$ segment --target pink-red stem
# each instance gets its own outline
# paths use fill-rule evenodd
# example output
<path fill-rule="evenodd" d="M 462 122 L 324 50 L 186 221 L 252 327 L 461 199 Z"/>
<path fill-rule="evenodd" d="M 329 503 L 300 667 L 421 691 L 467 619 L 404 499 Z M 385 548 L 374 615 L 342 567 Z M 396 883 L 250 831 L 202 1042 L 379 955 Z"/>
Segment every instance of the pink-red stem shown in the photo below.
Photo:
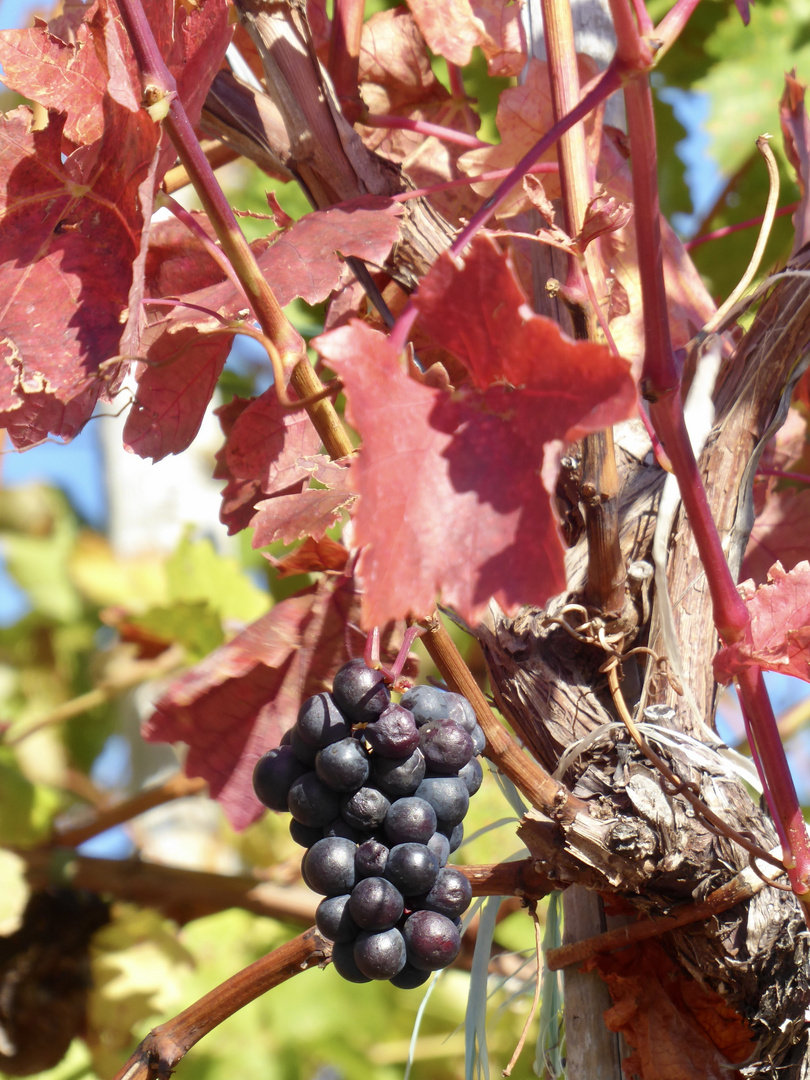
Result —
<path fill-rule="evenodd" d="M 679 374 L 670 338 L 663 270 L 656 163 L 657 159 L 651 94 L 647 80 L 638 79 L 624 86 L 631 150 L 634 205 L 645 336 L 645 353 L 641 389 L 650 402 L 650 418 L 672 465 L 710 589 L 715 625 L 727 645 L 747 637 L 751 619 L 728 567 L 684 423 Z M 784 858 L 792 886 L 808 914 L 810 895 L 810 852 L 803 820 L 761 671 L 749 669 L 739 678 L 739 693 L 751 744 L 765 782 L 766 795 L 779 824 L 779 832 L 785 847 Z M 612 6 L 619 35 L 618 55 L 632 56 L 642 45 L 630 39 L 636 33 L 623 0 L 614 0 Z"/>

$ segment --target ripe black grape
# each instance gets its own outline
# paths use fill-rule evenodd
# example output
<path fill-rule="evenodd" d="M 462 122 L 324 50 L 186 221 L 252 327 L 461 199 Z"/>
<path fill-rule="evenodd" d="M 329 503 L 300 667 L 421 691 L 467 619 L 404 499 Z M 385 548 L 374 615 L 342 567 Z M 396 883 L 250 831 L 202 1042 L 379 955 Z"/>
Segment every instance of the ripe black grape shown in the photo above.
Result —
<path fill-rule="evenodd" d="M 392 803 L 387 813 L 384 824 L 384 831 L 390 846 L 411 842 L 426 844 L 437 829 L 437 819 L 435 811 L 429 802 L 416 797 L 407 797 L 399 799 Z"/>
<path fill-rule="evenodd" d="M 353 792 L 360 788 L 368 778 L 370 769 L 369 755 L 358 739 L 348 737 L 337 741 L 318 751 L 315 760 L 315 771 L 321 781 L 332 790 L 341 793 Z"/>
<path fill-rule="evenodd" d="M 444 867 L 450 855 L 450 841 L 442 832 L 436 832 L 428 841 L 426 845 L 436 858 L 440 867 Z"/>
<path fill-rule="evenodd" d="M 366 786 L 361 788 L 351 796 L 346 796 L 340 800 L 340 812 L 345 821 L 356 828 L 371 832 L 381 827 L 390 806 L 389 800 L 377 789 Z"/>
<path fill-rule="evenodd" d="M 430 978 L 431 972 L 418 970 L 406 961 L 406 963 L 400 972 L 395 976 L 389 980 L 391 984 L 401 989 L 415 989 L 422 985 Z"/>
<path fill-rule="evenodd" d="M 465 783 L 457 777 L 426 777 L 417 789 L 416 796 L 430 803 L 433 807 L 443 831 L 448 827 L 451 829 L 463 820 L 469 806 L 469 794 Z"/>
<path fill-rule="evenodd" d="M 364 974 L 358 967 L 354 957 L 354 941 L 343 943 L 335 943 L 332 950 L 332 962 L 335 969 L 342 978 L 349 982 L 361 984 L 371 981 L 370 977 Z"/>
<path fill-rule="evenodd" d="M 458 772 L 458 778 L 462 780 L 467 788 L 468 792 L 471 797 L 476 794 L 480 788 L 483 781 L 483 769 L 475 756 Z"/>
<path fill-rule="evenodd" d="M 412 715 L 407 709 L 397 704 L 390 704 L 375 721 L 367 725 L 364 732 L 366 738 L 373 750 L 383 757 L 398 760 L 408 758 L 420 744 L 420 736 Z"/>
<path fill-rule="evenodd" d="M 440 970 L 454 961 L 460 949 L 460 933 L 454 923 L 444 915 L 431 911 L 421 910 L 413 913 L 405 922 L 403 932 L 407 953 L 407 960 L 414 967 L 423 971 L 431 971 Z"/>
<path fill-rule="evenodd" d="M 420 728 L 419 735 L 419 745 L 425 757 L 427 769 L 434 774 L 456 775 L 473 757 L 473 743 L 470 734 L 452 720 L 444 719 L 431 721 Z"/>
<path fill-rule="evenodd" d="M 369 839 L 359 845 L 355 854 L 355 865 L 358 880 L 362 878 L 383 876 L 389 853 L 389 848 L 379 840 Z"/>
<path fill-rule="evenodd" d="M 352 918 L 358 926 L 365 930 L 378 932 L 392 928 L 402 916 L 404 909 L 404 901 L 401 893 L 390 881 L 381 877 L 368 877 L 358 882 L 351 893 L 349 908 Z"/>
<path fill-rule="evenodd" d="M 360 971 L 369 978 L 377 980 L 386 980 L 395 977 L 404 967 L 406 960 L 406 949 L 402 934 L 396 928 L 377 933 L 362 931 L 354 943 L 354 960 Z"/>
<path fill-rule="evenodd" d="M 304 701 L 299 710 L 294 730 L 306 744 L 318 750 L 348 736 L 352 727 L 341 712 L 330 694 L 320 693 Z"/>
<path fill-rule="evenodd" d="M 418 746 L 409 757 L 397 760 L 384 757 L 378 754 L 373 755 L 371 769 L 371 782 L 392 799 L 412 795 L 424 778 L 426 771 L 425 758 Z"/>
<path fill-rule="evenodd" d="M 417 843 L 402 843 L 390 849 L 385 875 L 403 894 L 409 896 L 427 892 L 433 885 L 438 875 L 439 865 L 435 856 L 425 845 Z"/>
<path fill-rule="evenodd" d="M 318 778 L 314 772 L 306 772 L 292 783 L 288 796 L 288 808 L 293 817 L 302 824 L 311 827 L 322 827 L 337 816 L 340 808 L 338 795 L 326 787 Z"/>
<path fill-rule="evenodd" d="M 257 761 L 253 774 L 253 785 L 257 798 L 266 806 L 275 811 L 286 811 L 288 794 L 293 782 L 309 770 L 298 760 L 289 746 L 280 746 L 267 752 Z"/>
<path fill-rule="evenodd" d="M 335 943 L 353 942 L 359 933 L 360 928 L 353 919 L 348 905 L 350 897 L 349 893 L 336 896 L 328 897 L 321 901 L 316 910 L 315 922 L 320 933 Z"/>
<path fill-rule="evenodd" d="M 294 842 L 300 846 L 307 848 L 311 847 L 319 840 L 323 838 L 324 832 L 322 828 L 316 828 L 303 825 L 292 817 L 289 826 L 290 835 Z"/>
<path fill-rule="evenodd" d="M 472 898 L 472 888 L 468 879 L 455 867 L 445 867 L 440 870 L 433 887 L 412 906 L 440 913 L 452 920 L 462 915 L 468 908 Z"/>
<path fill-rule="evenodd" d="M 317 842 L 307 851 L 302 862 L 302 869 L 306 882 L 312 891 L 328 896 L 334 896 L 351 892 L 356 882 L 355 859 L 356 844 L 349 839 L 338 837 L 327 837 Z"/>
<path fill-rule="evenodd" d="M 337 708 L 354 723 L 368 723 L 374 721 L 377 717 L 390 703 L 390 694 L 381 671 L 368 668 L 362 658 L 356 658 L 344 665 L 336 674 L 333 681 L 332 697 Z"/>

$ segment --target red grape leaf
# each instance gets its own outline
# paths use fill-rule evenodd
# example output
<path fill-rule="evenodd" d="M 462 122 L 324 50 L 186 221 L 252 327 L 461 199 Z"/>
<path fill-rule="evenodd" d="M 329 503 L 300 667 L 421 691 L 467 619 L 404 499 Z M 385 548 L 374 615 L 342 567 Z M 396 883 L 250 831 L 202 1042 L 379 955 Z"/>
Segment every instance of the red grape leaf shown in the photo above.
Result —
<path fill-rule="evenodd" d="M 266 495 L 277 493 L 310 478 L 311 472 L 297 466 L 299 459 L 317 453 L 320 446 L 320 439 L 305 411 L 291 411 L 282 407 L 275 389 L 271 387 L 242 410 L 232 426 L 225 449 L 225 463 L 230 475 L 242 479 L 257 479 Z"/>
<path fill-rule="evenodd" d="M 131 52 L 116 9 L 102 1 L 88 9 L 84 21 L 62 15 L 51 34 L 42 22 L 32 30 L 5 34 L 0 58 L 9 57 L 16 88 L 68 114 L 52 112 L 45 132 L 31 132 L 29 111 L 21 109 L 4 120 L 0 132 L 0 185 L 5 193 L 0 248 L 5 298 L 0 297 L 0 336 L 6 361 L 0 392 L 0 418 L 20 448 L 41 441 L 51 431 L 70 439 L 82 426 L 99 396 L 109 398 L 118 387 L 117 355 L 139 350 L 143 267 L 143 235 L 148 231 L 155 185 L 175 153 L 164 139 L 164 150 L 157 150 L 160 131 L 140 106 L 140 92 Z M 210 0 L 190 16 L 167 0 L 147 4 L 149 20 L 171 67 L 178 71 L 181 94 L 197 114 L 228 41 L 225 0 Z M 56 33 L 75 38 L 76 45 L 66 45 Z"/>
<path fill-rule="evenodd" d="M 132 262 L 139 252 L 143 221 L 138 201 L 138 187 L 151 166 L 159 132 L 145 113 L 130 114 L 108 99 L 104 138 L 88 147 L 77 148 L 62 161 L 61 118 L 52 113 L 46 130 L 32 131 L 30 110 L 22 106 L 0 120 L 0 259 L 3 287 L 0 297 L 0 341 L 5 360 L 0 387 L 0 418 L 14 432 L 13 439 L 18 448 L 42 441 L 50 430 L 69 438 L 89 415 L 98 396 L 115 388 L 116 372 L 101 365 L 118 354 L 132 280 Z M 75 402 L 67 418 L 62 406 Z"/>
<path fill-rule="evenodd" d="M 326 537 L 316 541 L 309 537 L 293 552 L 281 559 L 276 559 L 270 555 L 266 556 L 281 578 L 307 573 L 325 571 L 339 571 L 345 568 L 349 553 L 343 545 Z"/>
<path fill-rule="evenodd" d="M 0 55 L 4 69 L 4 82 L 19 93 L 49 109 L 66 113 L 64 135 L 77 145 L 88 144 L 102 137 L 105 125 L 104 96 L 108 95 L 134 115 L 141 110 L 141 90 L 137 67 L 115 4 L 99 0 L 87 8 L 80 23 L 66 27 L 61 16 L 49 25 L 37 18 L 34 28 L 0 32 Z M 144 8 L 162 56 L 178 82 L 178 92 L 193 124 L 197 122 L 210 82 L 220 66 L 230 37 L 225 0 L 208 0 L 190 10 L 172 0 L 145 0 Z M 166 164 L 174 155 L 173 148 L 167 147 Z"/>
<path fill-rule="evenodd" d="M 105 15 L 95 3 L 76 28 L 73 41 L 66 42 L 50 30 L 44 21 L 36 19 L 34 29 L 7 30 L 0 32 L 0 48 L 6 84 L 27 98 L 49 108 L 65 113 L 64 135 L 76 145 L 88 144 L 102 137 L 104 126 L 103 102 L 110 78 L 104 44 Z M 135 85 L 123 83 L 113 97 L 134 112 L 140 107 L 140 98 Z"/>
<path fill-rule="evenodd" d="M 505 3 L 501 0 L 471 0 L 471 7 L 474 14 L 483 24 L 486 35 L 480 44 L 487 59 L 489 75 L 493 77 L 516 76 L 521 73 L 526 63 L 525 36 L 521 26 L 521 5 L 514 3 Z"/>
<path fill-rule="evenodd" d="M 470 62 L 473 47 L 483 43 L 488 37 L 483 21 L 475 15 L 470 0 L 443 0 L 442 4 L 432 0 L 408 0 L 408 5 L 430 49 L 453 63 L 463 67 Z"/>
<path fill-rule="evenodd" d="M 796 79 L 796 70 L 785 74 L 785 88 L 780 103 L 780 118 L 786 155 L 795 170 L 801 196 L 800 203 L 792 217 L 795 233 L 793 247 L 793 255 L 810 240 L 810 153 L 810 119 L 807 114 L 805 103 L 806 86 Z"/>
<path fill-rule="evenodd" d="M 752 666 L 793 676 L 810 682 L 810 564 L 806 560 L 798 563 L 788 574 L 778 562 L 770 568 L 767 583 L 756 588 L 751 580 L 740 586 L 740 591 L 746 601 L 751 618 L 750 630 L 745 641 L 721 648 L 714 660 L 715 677 L 721 682 L 729 682 L 740 671 Z"/>
<path fill-rule="evenodd" d="M 478 118 L 466 101 L 453 98 L 434 74 L 424 39 L 409 12 L 402 7 L 376 13 L 363 26 L 359 73 L 362 98 L 371 114 L 395 116 L 438 124 L 471 135 L 478 129 Z M 456 143 L 404 129 L 370 127 L 359 124 L 358 129 L 367 147 L 398 163 L 407 162 L 408 175 L 417 188 L 432 186 L 461 176 L 456 163 L 465 148 Z M 460 215 L 470 216 L 479 201 L 466 185 L 432 194 L 431 200 L 440 212 L 451 221 L 458 221 Z"/>
<path fill-rule="evenodd" d="M 157 462 L 170 453 L 176 453 L 190 445 L 199 430 L 206 408 L 212 397 L 232 343 L 232 334 L 217 332 L 215 320 L 211 320 L 206 333 L 198 324 L 182 323 L 178 320 L 167 330 L 159 323 L 157 329 L 148 328 L 142 339 L 150 360 L 142 368 L 137 397 L 130 410 L 124 430 L 125 446 L 142 457 L 151 457 Z"/>
<path fill-rule="evenodd" d="M 256 530 L 252 545 L 259 548 L 280 538 L 286 543 L 307 535 L 320 537 L 354 496 L 347 486 L 347 470 L 317 452 L 320 441 L 305 411 L 295 412 L 282 408 L 273 387 L 251 402 L 238 399 L 218 411 L 228 441 L 217 456 L 216 478 L 228 480 L 223 493 L 222 519 L 232 533 L 251 526 Z M 313 478 L 326 487 L 318 489 L 305 489 Z"/>
<path fill-rule="evenodd" d="M 752 528 L 742 567 L 741 577 L 753 579 L 758 584 L 766 582 L 768 570 L 778 561 L 789 571 L 808 554 L 808 535 L 810 531 L 810 489 L 789 488 L 773 492 L 767 499 Z"/>
<path fill-rule="evenodd" d="M 414 301 L 419 313 L 419 325 L 442 347 L 453 354 L 467 368 L 477 389 L 489 391 L 492 412 L 501 396 L 528 444 L 542 445 L 559 438 L 574 439 L 628 415 L 636 394 L 625 361 L 612 355 L 605 346 L 589 342 L 576 342 L 566 337 L 554 321 L 533 313 L 515 276 L 510 256 L 499 251 L 490 237 L 478 235 L 459 261 L 443 252 L 421 284 Z M 514 394 L 497 384 L 520 388 L 519 406 L 510 411 L 507 399 Z"/>
<path fill-rule="evenodd" d="M 189 748 L 185 766 L 187 775 L 204 777 L 235 829 L 243 829 L 260 817 L 264 809 L 252 792 L 252 771 L 260 755 L 277 744 L 282 734 L 293 724 L 302 700 L 331 686 L 331 675 L 347 658 L 347 639 L 350 627 L 356 620 L 356 595 L 352 579 L 327 576 L 312 588 L 278 603 L 270 612 L 173 683 L 157 704 L 153 716 L 144 724 L 143 735 L 150 742 L 184 742 Z M 361 636 L 355 632 L 354 643 L 358 653 L 362 650 Z"/>
<path fill-rule="evenodd" d="M 258 548 L 279 540 L 287 544 L 303 536 L 319 539 L 337 519 L 342 511 L 350 506 L 356 498 L 349 469 L 329 460 L 324 454 L 308 459 L 299 459 L 299 466 L 309 470 L 316 480 L 329 484 L 327 488 L 313 488 L 287 493 L 282 492 L 268 500 L 256 503 L 256 513 L 249 523 L 255 530 L 252 546 Z"/>
<path fill-rule="evenodd" d="M 125 426 L 124 441 L 128 449 L 155 460 L 186 449 L 196 434 L 232 345 L 233 334 L 217 331 L 220 321 L 195 309 L 216 313 L 226 320 L 233 319 L 246 307 L 245 297 L 199 244 L 199 264 L 182 251 L 183 235 L 174 231 L 158 233 L 157 241 L 164 256 L 175 252 L 170 269 L 157 269 L 157 259 L 150 263 L 160 275 L 161 286 L 176 294 L 182 281 L 193 280 L 198 288 L 183 295 L 184 302 L 155 320 L 144 335 L 148 361 L 141 369 L 136 398 Z M 305 215 L 290 230 L 281 230 L 270 240 L 254 244 L 258 264 L 282 307 L 299 296 L 314 304 L 326 298 L 339 281 L 343 265 L 340 255 L 354 256 L 373 263 L 384 263 L 399 233 L 398 217 L 403 208 L 387 199 L 364 197 L 334 208 Z M 198 286 L 207 273 L 210 284 Z"/>
<path fill-rule="evenodd" d="M 662 253 L 670 330 L 674 347 L 683 347 L 709 319 L 716 307 L 685 248 L 665 218 L 660 216 Z M 643 313 L 635 231 L 635 218 L 631 219 L 625 226 L 602 236 L 599 241 L 604 265 L 627 294 L 627 314 L 618 310 L 610 325 L 611 334 L 620 352 L 640 370 L 644 346 Z M 623 203 L 632 204 L 632 181 L 628 161 L 623 149 L 625 136 L 616 129 L 607 127 L 603 138 L 596 177 L 607 193 Z"/>
<path fill-rule="evenodd" d="M 477 622 L 492 595 L 508 611 L 528 602 L 541 605 L 564 585 L 563 549 L 549 498 L 540 476 L 545 444 L 579 430 L 589 412 L 602 424 L 630 414 L 636 395 L 625 364 L 599 345 L 578 346 L 563 339 L 557 327 L 527 312 L 525 298 L 490 278 L 493 293 L 519 324 L 530 326 L 525 337 L 503 318 L 500 370 L 490 358 L 488 375 L 505 380 L 516 373 L 518 389 L 499 384 L 480 390 L 468 387 L 456 392 L 429 387 L 405 375 L 387 339 L 357 322 L 317 338 L 316 346 L 345 382 L 348 418 L 364 438 L 361 452 L 352 460 L 350 482 L 360 496 L 354 519 L 356 542 L 362 549 L 357 571 L 363 585 L 363 625 L 368 627 L 410 614 L 422 615 L 430 611 L 438 593 L 471 623 Z M 472 321 L 480 316 L 474 281 L 466 281 L 463 270 L 444 293 L 445 347 L 462 326 L 457 311 L 467 311 Z M 480 386 L 486 386 L 486 341 L 472 360 Z M 527 356 L 509 350 L 535 347 L 540 340 L 549 349 L 538 366 L 536 351 Z M 443 304 L 434 280 L 424 305 Z M 560 388 L 548 374 L 552 371 L 563 382 Z M 461 308 L 454 286 L 464 295 Z"/>
<path fill-rule="evenodd" d="M 468 151 L 458 160 L 461 171 L 471 177 L 492 170 L 511 168 L 555 123 L 547 63 L 532 58 L 529 63 L 526 80 L 523 84 L 503 90 L 499 98 L 495 122 L 501 137 L 499 144 L 489 148 Z M 586 118 L 585 125 L 589 161 L 595 164 L 598 157 L 601 137 L 601 112 L 597 111 Z M 517 186 L 497 211 L 497 217 L 508 217 L 531 206 L 521 186 Z M 597 72 L 595 64 L 590 58 L 579 55 L 578 60 L 581 82 L 585 85 Z M 544 175 L 545 194 L 552 200 L 560 198 L 559 177 L 554 173 Z M 489 197 L 502 180 L 477 181 L 472 186 L 477 195 Z M 557 162 L 557 150 L 553 145 L 538 161 L 543 162 Z"/>

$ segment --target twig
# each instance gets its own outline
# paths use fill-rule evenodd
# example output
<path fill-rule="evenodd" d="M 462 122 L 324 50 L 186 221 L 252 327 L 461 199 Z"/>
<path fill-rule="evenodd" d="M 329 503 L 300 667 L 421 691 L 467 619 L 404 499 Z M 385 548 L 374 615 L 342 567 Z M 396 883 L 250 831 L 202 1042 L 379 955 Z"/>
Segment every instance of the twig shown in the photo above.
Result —
<path fill-rule="evenodd" d="M 560 882 L 551 882 L 533 859 L 525 859 L 495 864 L 473 865 L 458 865 L 453 867 L 463 874 L 471 883 L 474 896 L 522 896 L 537 900 L 559 888 Z"/>
<path fill-rule="evenodd" d="M 48 842 L 49 846 L 56 845 L 67 847 L 75 847 L 113 827 L 120 825 L 158 806 L 174 800 L 198 794 L 207 788 L 207 782 L 200 777 L 190 778 L 179 772 L 160 785 L 140 792 L 128 799 L 109 807 L 99 810 L 93 819 L 84 825 L 57 829 Z"/>
<path fill-rule="evenodd" d="M 286 317 L 261 272 L 249 245 L 198 141 L 177 92 L 176 83 L 160 54 L 140 0 L 121 0 L 120 10 L 138 65 L 144 90 L 144 103 L 152 110 L 167 109 L 163 122 L 175 146 L 180 161 L 189 176 L 225 254 L 231 263 L 264 334 L 272 340 L 285 362 L 295 362 L 291 382 L 301 398 L 308 398 L 322 391 L 322 385 L 305 354 L 300 337 Z M 353 448 L 331 402 L 321 398 L 307 407 L 307 412 L 333 460 L 346 456 Z"/>
<path fill-rule="evenodd" d="M 703 921 L 748 900 L 762 889 L 766 884 L 750 866 L 712 892 L 700 903 L 683 905 L 672 914 L 646 918 L 634 923 L 616 928 L 596 936 L 549 950 L 546 954 L 546 965 L 549 970 L 558 970 L 571 965 L 581 963 L 596 955 L 617 950 L 634 943 L 656 937 L 698 921 Z"/>
<path fill-rule="evenodd" d="M 543 770 L 539 763 L 525 753 L 494 716 L 482 692 L 438 615 L 434 615 L 420 623 L 427 629 L 421 640 L 432 659 L 450 687 L 470 700 L 487 740 L 486 756 L 511 779 L 535 807 L 542 810 L 556 821 L 570 820 L 581 810 L 586 809 L 586 803 L 572 794 Z"/>
<path fill-rule="evenodd" d="M 228 979 L 171 1020 L 155 1028 L 141 1043 L 129 1060 L 116 1076 L 114 1080 L 151 1080 L 168 1078 L 187 1052 L 208 1033 L 240 1009 L 271 989 L 307 969 L 325 964 L 331 956 L 331 945 L 312 927 Z"/>
<path fill-rule="evenodd" d="M 233 149 L 218 140 L 206 140 L 200 145 L 213 170 L 217 169 L 238 159 L 240 155 Z M 191 184 L 191 180 L 183 165 L 178 165 L 166 172 L 160 189 L 169 195 Z"/>
<path fill-rule="evenodd" d="M 133 660 L 126 671 L 117 673 L 106 682 L 54 708 L 47 713 L 30 721 L 20 730 L 11 732 L 0 740 L 5 746 L 15 746 L 42 729 L 60 724 L 113 700 L 123 692 L 146 681 L 166 674 L 181 665 L 184 653 L 181 647 L 173 645 L 151 660 Z"/>
<path fill-rule="evenodd" d="M 777 163 L 768 143 L 770 136 L 764 135 L 757 138 L 756 145 L 765 160 L 769 182 L 769 192 L 761 227 L 755 247 L 748 265 L 741 279 L 736 287 L 703 328 L 703 334 L 707 335 L 713 332 L 722 324 L 725 317 L 743 295 L 753 279 L 760 265 L 770 234 L 776 213 L 780 189 L 780 184 Z"/>
<path fill-rule="evenodd" d="M 532 901 L 528 905 L 533 920 L 535 937 L 535 943 L 537 962 L 537 975 L 535 983 L 535 989 L 531 1006 L 517 1045 L 513 1054 L 507 1066 L 503 1071 L 504 1076 L 509 1077 L 519 1058 L 538 1007 L 540 997 L 542 982 L 540 975 L 541 969 L 542 941 L 539 921 L 537 917 L 536 903 Z"/>
<path fill-rule="evenodd" d="M 71 854 L 63 866 L 72 886 L 102 895 L 108 895 L 158 909 L 167 916 L 182 924 L 216 912 L 236 908 L 306 927 L 313 923 L 319 897 L 306 888 L 262 880 L 252 875 L 226 875 L 146 862 L 133 858 L 115 860 L 88 857 Z M 21 853 L 26 863 L 28 879 L 32 886 L 44 888 L 53 882 L 54 850 L 40 848 Z"/>

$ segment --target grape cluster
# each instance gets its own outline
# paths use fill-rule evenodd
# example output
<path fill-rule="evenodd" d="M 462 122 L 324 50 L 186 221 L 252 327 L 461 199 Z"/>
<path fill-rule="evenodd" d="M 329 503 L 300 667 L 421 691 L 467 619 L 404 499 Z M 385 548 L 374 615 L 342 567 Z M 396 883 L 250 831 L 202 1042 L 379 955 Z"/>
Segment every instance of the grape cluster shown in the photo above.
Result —
<path fill-rule="evenodd" d="M 470 797 L 478 791 L 484 774 L 477 759 L 486 743 L 469 702 L 460 695 L 429 686 L 416 686 L 406 692 L 398 705 L 392 702 L 383 674 L 356 658 L 342 667 L 335 676 L 332 693 L 320 693 L 304 701 L 294 725 L 277 747 L 258 760 L 253 777 L 255 794 L 269 809 L 291 812 L 291 837 L 306 850 L 301 871 L 307 886 L 324 897 L 315 914 L 319 931 L 333 942 L 332 964 L 351 983 L 387 979 L 400 988 L 415 988 L 455 959 L 460 947 L 460 918 L 471 902 L 471 884 L 459 870 L 446 865 L 449 855 L 460 845 Z"/>

